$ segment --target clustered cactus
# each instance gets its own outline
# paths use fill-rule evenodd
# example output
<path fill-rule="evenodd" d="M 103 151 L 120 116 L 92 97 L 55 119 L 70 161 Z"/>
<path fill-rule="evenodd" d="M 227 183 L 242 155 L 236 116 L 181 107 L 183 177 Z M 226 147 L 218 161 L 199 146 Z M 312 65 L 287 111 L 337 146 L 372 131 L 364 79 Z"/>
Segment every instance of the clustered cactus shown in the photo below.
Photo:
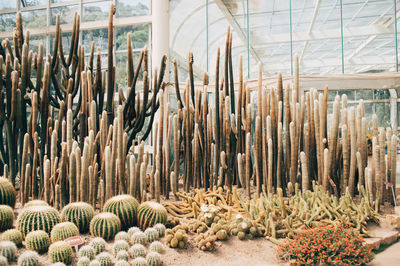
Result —
<path fill-rule="evenodd" d="M 10 181 L 6 178 L 2 177 L 0 177 L 0 204 L 8 205 L 13 208 L 14 208 L 16 200 L 16 192 L 14 187 Z"/>
<path fill-rule="evenodd" d="M 59 241 L 50 245 L 49 250 L 49 257 L 52 262 L 52 263 L 61 262 L 67 264 L 71 263 L 73 252 L 71 246 L 64 241 Z"/>
<path fill-rule="evenodd" d="M 8 205 L 0 205 L 0 232 L 1 232 L 10 228 L 11 228 L 14 220 L 14 213 L 12 208 Z"/>
<path fill-rule="evenodd" d="M 178 248 L 183 249 L 186 245 L 188 241 L 188 237 L 186 233 L 186 228 L 180 225 L 179 225 L 171 229 L 167 229 L 165 233 L 166 233 L 165 239 L 169 247 L 174 248 Z"/>
<path fill-rule="evenodd" d="M 15 229 L 10 229 L 3 232 L 1 241 L 2 240 L 5 241 L 9 241 L 13 242 L 18 246 L 22 245 L 23 238 L 22 234 L 19 230 Z"/>
<path fill-rule="evenodd" d="M 107 212 L 103 212 L 94 216 L 90 223 L 90 232 L 93 237 L 101 237 L 106 240 L 110 240 L 113 239 L 116 234 L 120 231 L 121 227 L 121 223 L 119 219 L 115 214 Z"/>
<path fill-rule="evenodd" d="M 93 207 L 89 204 L 84 202 L 74 202 L 67 205 L 62 209 L 61 213 L 61 217 L 62 221 L 67 222 L 71 222 L 75 224 L 79 229 L 79 232 L 84 233 L 86 233 L 89 229 L 90 222 L 94 215 L 94 211 Z"/>
<path fill-rule="evenodd" d="M 144 230 L 148 227 L 151 227 L 158 223 L 165 224 L 167 220 L 167 212 L 165 208 L 160 204 L 155 202 L 149 201 L 147 201 L 142 203 L 139 207 L 138 212 L 138 224 L 141 229 Z"/>
<path fill-rule="evenodd" d="M 28 250 L 21 254 L 18 259 L 18 266 L 38 266 L 39 264 L 39 256 L 37 252 Z"/>
<path fill-rule="evenodd" d="M 79 235 L 79 230 L 77 226 L 74 223 L 70 222 L 63 222 L 54 226 L 50 234 L 51 242 L 55 242 L 64 240 L 70 237 Z"/>
<path fill-rule="evenodd" d="M 60 216 L 57 210 L 49 206 L 33 206 L 24 208 L 18 216 L 17 221 L 17 229 L 21 231 L 25 237 L 29 232 L 37 230 L 43 230 L 48 233 L 50 233 L 53 227 L 61 221 Z"/>
<path fill-rule="evenodd" d="M 129 195 L 118 195 L 108 199 L 103 208 L 103 212 L 109 212 L 113 213 L 118 216 L 121 222 L 121 228 L 125 230 L 136 224 L 136 218 L 137 212 L 139 205 L 138 201 L 133 197 Z"/>
<path fill-rule="evenodd" d="M 27 249 L 36 251 L 41 252 L 47 251 L 48 248 L 50 244 L 50 238 L 48 234 L 45 231 L 41 230 L 37 230 L 28 233 L 25 238 L 25 245 Z"/>

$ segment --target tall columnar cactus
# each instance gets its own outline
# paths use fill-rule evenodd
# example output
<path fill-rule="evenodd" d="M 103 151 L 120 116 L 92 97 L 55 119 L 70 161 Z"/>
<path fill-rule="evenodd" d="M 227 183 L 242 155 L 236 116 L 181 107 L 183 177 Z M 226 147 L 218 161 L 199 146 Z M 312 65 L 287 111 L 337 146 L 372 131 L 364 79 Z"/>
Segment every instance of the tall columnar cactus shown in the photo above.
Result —
<path fill-rule="evenodd" d="M 61 217 L 62 221 L 67 222 L 71 222 L 75 224 L 79 229 L 80 232 L 83 233 L 87 232 L 89 229 L 90 222 L 94 215 L 94 210 L 92 206 L 84 202 L 75 202 L 67 205 L 62 209 L 61 213 Z"/>
<path fill-rule="evenodd" d="M 15 260 L 16 259 L 17 247 L 14 242 L 8 241 L 1 241 L 0 244 L 0 256 L 3 256 L 7 258 L 8 262 L 11 262 Z"/>
<path fill-rule="evenodd" d="M 48 233 L 50 233 L 53 227 L 61 221 L 60 216 L 57 210 L 49 206 L 31 206 L 33 207 L 24 208 L 18 216 L 17 221 L 17 229 L 21 231 L 25 237 L 28 233 L 32 231 L 39 230 L 43 230 Z"/>
<path fill-rule="evenodd" d="M 19 230 L 15 229 L 9 229 L 2 233 L 2 237 L 1 240 L 4 241 L 9 241 L 13 242 L 18 246 L 22 245 L 23 238 L 22 234 Z"/>
<path fill-rule="evenodd" d="M 50 245 L 49 250 L 49 257 L 52 263 L 61 262 L 66 264 L 70 263 L 72 259 L 73 251 L 70 245 L 64 241 L 59 241 Z"/>
<path fill-rule="evenodd" d="M 160 204 L 155 202 L 148 201 L 143 203 L 139 206 L 138 213 L 138 226 L 143 230 L 156 224 L 159 223 L 165 224 L 167 220 L 167 212 L 165 208 Z"/>
<path fill-rule="evenodd" d="M 40 258 L 37 252 L 28 250 L 21 254 L 18 259 L 18 266 L 35 266 L 40 265 L 40 261 L 39 263 Z"/>
<path fill-rule="evenodd" d="M 4 232 L 3 231 L 8 229 L 11 228 L 14 220 L 14 213 L 12 208 L 8 205 L 0 205 L 0 232 Z"/>
<path fill-rule="evenodd" d="M 36 251 L 41 252 L 46 252 L 50 244 L 50 238 L 49 236 L 45 231 L 41 230 L 36 230 L 38 231 L 33 231 L 27 234 L 25 238 L 25 245 L 27 249 Z"/>
<path fill-rule="evenodd" d="M 93 217 L 93 218 L 90 223 L 90 232 L 93 237 L 101 237 L 105 239 L 106 240 L 112 240 L 116 234 L 120 231 L 121 227 L 121 223 L 120 220 L 115 214 L 107 212 L 103 212 Z"/>
<path fill-rule="evenodd" d="M 16 192 L 14 187 L 11 182 L 7 179 L 3 177 L 0 177 L 0 204 L 3 204 L 8 205 L 13 208 L 14 208 L 16 200 Z"/>
<path fill-rule="evenodd" d="M 77 226 L 74 223 L 70 222 L 63 222 L 54 226 L 51 232 L 50 239 L 51 237 L 51 242 L 55 242 L 64 240 L 70 237 L 79 235 L 79 230 Z"/>
<path fill-rule="evenodd" d="M 108 199 L 103 208 L 103 212 L 109 212 L 113 213 L 118 216 L 121 222 L 122 229 L 127 229 L 135 225 L 136 225 L 136 219 L 137 211 L 139 204 L 137 200 L 133 197 L 129 195 L 119 195 Z"/>

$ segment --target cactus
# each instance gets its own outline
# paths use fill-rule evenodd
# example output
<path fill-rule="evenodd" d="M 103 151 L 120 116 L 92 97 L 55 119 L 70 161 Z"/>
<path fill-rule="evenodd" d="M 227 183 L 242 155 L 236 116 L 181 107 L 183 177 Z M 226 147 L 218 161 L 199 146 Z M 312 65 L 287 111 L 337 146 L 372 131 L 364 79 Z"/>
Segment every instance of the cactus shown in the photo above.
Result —
<path fill-rule="evenodd" d="M 146 235 L 142 232 L 137 232 L 132 235 L 130 243 L 131 242 L 133 244 L 140 244 L 144 245 L 146 242 Z"/>
<path fill-rule="evenodd" d="M 14 242 L 8 241 L 1 241 L 0 244 L 0 256 L 3 256 L 7 258 L 8 262 L 10 262 L 14 261 L 16 257 L 17 247 Z"/>
<path fill-rule="evenodd" d="M 80 257 L 77 262 L 77 266 L 89 266 L 90 264 L 90 259 L 87 257 Z"/>
<path fill-rule="evenodd" d="M 25 237 L 29 232 L 37 230 L 43 230 L 48 233 L 50 233 L 53 227 L 61 221 L 59 214 L 57 210 L 49 206 L 33 206 L 26 208 L 24 208 L 18 216 L 17 221 L 17 229 L 21 231 Z"/>
<path fill-rule="evenodd" d="M 11 228 L 14 220 L 14 213 L 12 208 L 8 205 L 0 205 L 0 232 L 2 232 L 6 230 Z"/>
<path fill-rule="evenodd" d="M 146 252 L 146 248 L 141 244 L 134 244 L 129 250 L 129 252 L 132 258 L 143 257 L 145 256 Z"/>
<path fill-rule="evenodd" d="M 70 245 L 68 244 L 64 241 L 59 241 L 50 245 L 48 253 L 49 257 L 52 262 L 52 263 L 61 262 L 67 264 L 71 263 L 73 251 Z"/>
<path fill-rule="evenodd" d="M 164 237 L 166 228 L 164 224 L 159 223 L 153 226 L 153 228 L 157 230 L 159 235 L 159 239 L 160 238 Z"/>
<path fill-rule="evenodd" d="M 121 222 L 122 229 L 127 229 L 132 226 L 136 224 L 136 217 L 137 211 L 139 204 L 137 200 L 133 197 L 129 195 L 118 195 L 107 200 L 103 208 L 103 212 L 109 212 L 113 213 L 118 216 Z"/>
<path fill-rule="evenodd" d="M 93 260 L 95 256 L 95 250 L 92 246 L 88 245 L 83 245 L 79 250 L 78 255 L 80 258 L 85 257 L 87 257 L 89 260 Z"/>
<path fill-rule="evenodd" d="M 128 242 L 129 242 L 129 240 L 130 238 L 128 233 L 124 231 L 122 231 L 116 234 L 114 239 L 117 240 L 124 240 Z"/>
<path fill-rule="evenodd" d="M 141 257 L 139 257 L 135 258 L 132 262 L 132 265 L 135 266 L 147 266 L 147 260 L 145 258 Z"/>
<path fill-rule="evenodd" d="M 51 242 L 55 242 L 64 240 L 70 237 L 79 235 L 79 230 L 78 228 L 74 223 L 70 222 L 63 222 L 54 226 L 51 232 L 50 239 L 51 237 Z"/>
<path fill-rule="evenodd" d="M 40 200 L 32 200 L 28 202 L 24 205 L 24 209 L 25 208 L 33 206 L 49 206 L 49 205 L 46 201 Z"/>
<path fill-rule="evenodd" d="M 109 240 L 113 239 L 116 234 L 120 231 L 121 227 L 121 223 L 119 219 L 115 214 L 107 212 L 103 212 L 94 216 L 90 223 L 90 232 L 93 237 L 101 237 L 105 239 L 105 240 Z"/>
<path fill-rule="evenodd" d="M 159 253 L 155 252 L 149 252 L 146 257 L 146 260 L 149 266 L 157 266 L 161 265 L 161 255 Z"/>
<path fill-rule="evenodd" d="M 114 254 L 116 255 L 119 251 L 123 250 L 127 251 L 129 249 L 129 245 L 127 241 L 123 240 L 116 240 L 113 245 L 112 249 Z"/>
<path fill-rule="evenodd" d="M 137 232 L 141 232 L 141 229 L 138 227 L 135 226 L 128 229 L 128 234 L 129 238 L 131 238 L 133 234 Z"/>
<path fill-rule="evenodd" d="M 22 245 L 23 237 L 21 232 L 16 229 L 10 229 L 3 232 L 1 241 L 9 241 L 13 242 L 18 246 Z"/>
<path fill-rule="evenodd" d="M 37 252 L 28 250 L 21 254 L 18 259 L 18 266 L 36 266 L 40 264 L 39 261 L 40 258 Z"/>
<path fill-rule="evenodd" d="M 0 204 L 3 204 L 8 205 L 13 208 L 14 208 L 16 200 L 16 192 L 14 187 L 10 181 L 6 178 L 2 177 L 0 177 Z"/>
<path fill-rule="evenodd" d="M 162 253 L 164 251 L 164 247 L 162 243 L 159 241 L 155 241 L 151 243 L 149 249 L 151 249 L 149 250 L 153 252 Z"/>
<path fill-rule="evenodd" d="M 121 260 L 128 261 L 129 259 L 129 254 L 127 250 L 121 250 L 117 252 L 116 258 L 117 260 Z"/>
<path fill-rule="evenodd" d="M 146 239 L 148 243 L 150 243 L 154 242 L 154 241 L 159 239 L 159 234 L 157 230 L 153 228 L 147 228 L 144 233 L 145 233 Z"/>
<path fill-rule="evenodd" d="M 0 256 L 0 266 L 8 266 L 8 263 L 7 258 L 1 255 Z"/>
<path fill-rule="evenodd" d="M 25 238 L 25 245 L 27 249 L 32 250 L 39 252 L 47 251 L 48 248 L 50 244 L 50 238 L 48 234 L 45 231 L 41 230 L 36 230 L 38 231 L 33 231 L 27 234 Z"/>
<path fill-rule="evenodd" d="M 96 259 L 96 260 L 91 261 L 89 265 L 90 266 L 101 266 L 101 265 L 100 261 Z"/>
<path fill-rule="evenodd" d="M 121 259 L 122 260 L 118 260 L 114 265 L 115 266 L 130 266 L 129 262 L 125 260 Z"/>
<path fill-rule="evenodd" d="M 84 202 L 75 202 L 67 205 L 62 209 L 61 213 L 61 217 L 62 221 L 66 222 L 68 221 L 73 223 L 79 228 L 79 232 L 84 233 L 86 233 L 89 229 L 90 222 L 92 219 L 94 215 L 94 210 L 92 206 Z"/>
<path fill-rule="evenodd" d="M 111 254 L 107 252 L 102 252 L 96 256 L 96 260 L 98 260 L 99 261 L 101 266 L 110 266 L 112 264 L 112 260 L 113 258 Z"/>
<path fill-rule="evenodd" d="M 143 203 L 139 206 L 138 213 L 138 224 L 141 229 L 144 230 L 148 227 L 151 227 L 158 223 L 160 223 L 165 224 L 167 220 L 167 212 L 165 208 L 160 204 L 155 202 L 148 201 Z"/>
<path fill-rule="evenodd" d="M 52 266 L 66 266 L 66 264 L 62 262 L 55 262 L 57 263 L 53 263 Z"/>
<path fill-rule="evenodd" d="M 95 251 L 96 254 L 98 254 L 104 251 L 105 250 L 106 242 L 103 238 L 99 237 L 97 237 L 91 240 L 89 245 L 92 246 Z"/>
<path fill-rule="evenodd" d="M 171 230 L 171 229 L 166 230 L 166 234 L 165 238 L 168 245 L 172 248 L 178 248 L 183 249 L 186 245 L 188 241 L 188 237 L 185 230 L 180 226 L 178 225 Z"/>

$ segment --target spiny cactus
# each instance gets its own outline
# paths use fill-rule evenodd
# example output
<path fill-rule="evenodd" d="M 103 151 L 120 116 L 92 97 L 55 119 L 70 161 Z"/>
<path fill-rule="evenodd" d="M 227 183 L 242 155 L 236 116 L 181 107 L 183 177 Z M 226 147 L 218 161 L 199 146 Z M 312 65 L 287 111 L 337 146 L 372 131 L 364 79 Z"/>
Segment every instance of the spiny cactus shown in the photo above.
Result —
<path fill-rule="evenodd" d="M 28 250 L 21 254 L 18 259 L 18 266 L 36 266 L 40 264 L 39 261 L 40 258 L 37 252 Z"/>
<path fill-rule="evenodd" d="M 116 266 L 130 266 L 129 262 L 125 260 L 119 260 L 113 265 Z"/>
<path fill-rule="evenodd" d="M 52 266 L 66 266 L 66 264 L 62 262 L 55 262 L 57 263 L 53 263 Z"/>
<path fill-rule="evenodd" d="M 90 260 L 88 257 L 80 257 L 77 262 L 77 266 L 89 266 L 91 261 Z"/>
<path fill-rule="evenodd" d="M 61 214 L 61 218 L 64 222 L 68 221 L 73 223 L 78 227 L 80 232 L 82 233 L 86 233 L 89 229 L 90 222 L 94 215 L 94 210 L 92 206 L 84 202 L 75 202 L 67 205 L 62 209 Z"/>
<path fill-rule="evenodd" d="M 93 238 L 90 242 L 89 245 L 94 248 L 96 254 L 98 254 L 104 251 L 105 250 L 106 242 L 103 238 L 99 237 L 95 237 L 97 238 Z"/>
<path fill-rule="evenodd" d="M 160 238 L 164 237 L 166 228 L 167 227 L 163 224 L 159 223 L 153 226 L 153 228 L 157 230 L 159 234 L 159 238 Z"/>
<path fill-rule="evenodd" d="M 8 205 L 0 205 L 0 232 L 1 232 L 10 228 L 11 228 L 14 220 L 14 213 L 12 208 Z"/>
<path fill-rule="evenodd" d="M 90 266 L 101 266 L 100 260 L 99 262 L 96 258 L 95 260 L 91 261 L 89 265 Z"/>
<path fill-rule="evenodd" d="M 179 248 L 181 249 L 185 247 L 188 241 L 188 237 L 186 233 L 185 229 L 178 225 L 172 229 L 167 229 L 165 239 L 170 248 Z"/>
<path fill-rule="evenodd" d="M 128 261 L 129 259 L 129 254 L 127 250 L 121 250 L 117 252 L 116 258 L 117 260 L 121 260 Z"/>
<path fill-rule="evenodd" d="M 98 260 L 100 262 L 101 266 L 110 266 L 112 263 L 112 258 L 113 258 L 111 254 L 107 252 L 103 252 L 101 253 L 96 256 L 96 260 Z"/>
<path fill-rule="evenodd" d="M 41 230 L 36 230 L 38 231 L 33 231 L 27 234 L 25 238 L 25 244 L 27 249 L 36 251 L 41 252 L 47 251 L 48 248 L 50 244 L 50 238 L 48 234 L 45 231 Z"/>
<path fill-rule="evenodd" d="M 10 262 L 14 261 L 16 257 L 17 247 L 14 242 L 8 241 L 1 241 L 0 244 L 0 255 L 6 257 L 8 261 L 9 262 Z"/>
<path fill-rule="evenodd" d="M 155 241 L 151 243 L 149 249 L 154 252 L 161 253 L 164 251 L 164 245 L 159 241 Z"/>
<path fill-rule="evenodd" d="M 144 245 L 146 242 L 146 236 L 143 232 L 139 231 L 141 232 L 137 232 L 132 235 L 131 240 L 131 244 L 140 244 Z"/>
<path fill-rule="evenodd" d="M 109 212 L 113 213 L 118 216 L 121 222 L 122 229 L 127 229 L 132 226 L 136 225 L 136 217 L 137 211 L 139 204 L 137 200 L 133 197 L 129 195 L 119 195 L 111 198 L 106 202 L 103 208 L 103 212 Z"/>
<path fill-rule="evenodd" d="M 25 208 L 33 206 L 49 206 L 49 205 L 46 201 L 40 200 L 32 200 L 28 202 L 24 205 L 24 209 Z"/>
<path fill-rule="evenodd" d="M 67 264 L 71 263 L 73 251 L 70 245 L 64 241 L 59 241 L 50 245 L 49 250 L 49 257 L 52 262 L 52 263 L 61 262 Z"/>
<path fill-rule="evenodd" d="M 32 206 L 27 208 L 24 208 L 18 216 L 17 221 L 17 229 L 21 231 L 24 236 L 28 233 L 32 231 L 39 230 L 43 230 L 50 234 L 53 227 L 61 221 L 59 214 L 57 210 L 49 206 Z"/>
<path fill-rule="evenodd" d="M 115 236 L 115 240 L 124 240 L 128 242 L 129 242 L 129 240 L 130 238 L 128 233 L 124 231 L 122 231 L 118 233 Z"/>
<path fill-rule="evenodd" d="M 113 248 L 112 249 L 114 254 L 116 255 L 119 251 L 123 250 L 127 251 L 129 248 L 129 243 L 127 241 L 123 240 L 116 240 L 113 245 Z"/>
<path fill-rule="evenodd" d="M 90 232 L 93 237 L 101 237 L 105 239 L 105 240 L 109 240 L 113 239 L 116 234 L 120 231 L 121 227 L 121 223 L 119 219 L 115 214 L 107 212 L 103 212 L 98 214 L 94 216 L 90 223 Z"/>
<path fill-rule="evenodd" d="M 133 266 L 147 266 L 147 260 L 145 258 L 141 257 L 139 257 L 135 258 L 132 262 Z"/>
<path fill-rule="evenodd" d="M 155 202 L 149 201 L 143 203 L 139 206 L 138 213 L 138 224 L 141 229 L 144 230 L 148 227 L 151 227 L 158 223 L 160 223 L 165 224 L 167 220 L 167 212 L 165 208 L 160 204 Z"/>
<path fill-rule="evenodd" d="M 146 253 L 146 248 L 141 244 L 134 244 L 129 250 L 131 257 L 135 258 L 140 257 L 144 257 Z"/>
<path fill-rule="evenodd" d="M 51 237 L 51 242 L 55 242 L 64 240 L 70 237 L 79 235 L 79 230 L 78 228 L 74 223 L 70 222 L 63 222 L 54 226 L 51 232 L 50 239 Z"/>
<path fill-rule="evenodd" d="M 8 266 L 8 263 L 7 258 L 1 255 L 0 256 L 0 266 Z"/>
<path fill-rule="evenodd" d="M 138 227 L 134 226 L 134 227 L 129 228 L 128 233 L 129 238 L 131 238 L 134 233 L 139 232 L 142 230 Z"/>
<path fill-rule="evenodd" d="M 3 232 L 2 236 L 2 240 L 5 241 L 11 241 L 15 243 L 18 246 L 22 244 L 23 238 L 22 234 L 19 230 L 15 229 L 10 229 Z"/>
<path fill-rule="evenodd" d="M 161 255 L 159 253 L 155 252 L 149 252 L 146 257 L 146 260 L 149 266 L 157 266 L 161 265 Z"/>
<path fill-rule="evenodd" d="M 8 205 L 13 208 L 14 208 L 16 200 L 16 192 L 14 187 L 11 182 L 7 179 L 3 177 L 0 177 L 0 204 L 3 204 Z"/>
<path fill-rule="evenodd" d="M 93 260 L 95 256 L 95 250 L 92 246 L 88 245 L 83 245 L 79 250 L 78 256 L 81 257 L 86 257 L 90 260 Z"/>
<path fill-rule="evenodd" d="M 147 228 L 144 233 L 145 233 L 146 239 L 148 243 L 150 243 L 154 242 L 154 241 L 159 239 L 159 234 L 157 230 L 153 228 Z"/>

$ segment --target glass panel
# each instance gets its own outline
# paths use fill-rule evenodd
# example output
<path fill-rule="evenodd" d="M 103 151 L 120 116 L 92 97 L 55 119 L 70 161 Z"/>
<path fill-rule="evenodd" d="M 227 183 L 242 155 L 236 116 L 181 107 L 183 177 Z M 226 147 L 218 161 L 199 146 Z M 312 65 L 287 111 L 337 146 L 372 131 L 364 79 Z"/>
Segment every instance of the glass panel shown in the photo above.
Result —
<path fill-rule="evenodd" d="M 30 36 L 29 46 L 32 51 L 38 53 L 38 51 L 40 43 L 42 43 L 44 48 L 43 50 L 45 55 L 47 54 L 46 51 L 46 36 Z"/>
<path fill-rule="evenodd" d="M 372 100 L 373 98 L 373 91 L 371 90 L 357 90 L 356 93 L 356 100 L 361 100 L 359 99 L 368 100 Z"/>
<path fill-rule="evenodd" d="M 57 3 L 68 2 L 74 1 L 72 0 L 50 0 L 52 4 L 53 3 Z"/>
<path fill-rule="evenodd" d="M 344 94 L 347 95 L 347 100 L 350 101 L 354 101 L 355 99 L 355 91 L 353 90 L 340 90 L 342 91 L 338 91 L 338 93 L 340 96 L 341 98 L 343 94 L 344 96 Z"/>
<path fill-rule="evenodd" d="M 373 104 L 371 103 L 366 103 L 364 104 L 365 110 L 365 115 L 367 123 L 367 124 L 371 121 L 372 121 L 372 117 L 374 113 L 373 108 Z M 372 124 L 372 122 L 370 123 Z"/>
<path fill-rule="evenodd" d="M 119 17 L 126 17 L 142 15 L 146 15 L 150 14 L 150 0 L 117 0 L 116 5 L 116 16 Z"/>
<path fill-rule="evenodd" d="M 51 16 L 50 23 L 51 25 L 55 25 L 56 23 L 56 15 L 59 14 L 60 14 L 60 23 L 63 24 L 71 24 L 73 23 L 74 15 L 75 12 L 78 12 L 79 6 L 77 5 L 73 5 L 71 6 L 65 6 L 53 8 L 51 8 Z"/>
<path fill-rule="evenodd" d="M 376 114 L 378 118 L 378 126 L 381 127 L 385 127 L 385 128 L 390 126 L 390 104 L 388 103 L 374 103 L 375 111 Z"/>
<path fill-rule="evenodd" d="M 16 1 L 14 0 L 10 1 L 0 1 L 0 10 L 14 9 L 18 8 L 16 6 Z"/>
<path fill-rule="evenodd" d="M 126 67 L 127 61 L 127 54 L 125 53 L 117 53 L 116 56 L 116 78 L 117 88 L 121 88 L 125 91 L 123 92 L 126 93 L 127 83 Z M 136 85 L 136 91 L 140 91 L 142 90 L 143 82 L 143 77 L 142 73 L 141 73 L 138 78 Z M 134 56 L 135 72 L 136 70 L 136 65 L 138 61 L 140 56 L 140 52 L 134 52 Z M 143 65 L 142 63 L 142 67 L 143 69 Z"/>
<path fill-rule="evenodd" d="M 48 0 L 24 0 L 26 1 L 21 1 L 21 8 L 25 7 L 36 6 L 42 5 L 46 5 L 47 1 Z"/>
<path fill-rule="evenodd" d="M 82 19 L 84 22 L 87 21 L 91 21 L 108 19 L 109 14 L 109 10 L 111 2 L 112 1 L 103 1 L 105 2 L 100 2 L 85 4 L 83 4 L 83 14 Z"/>
<path fill-rule="evenodd" d="M 386 99 L 390 99 L 390 95 L 389 90 L 384 89 L 380 89 L 378 90 L 374 90 L 374 99 L 379 100 Z"/>
<path fill-rule="evenodd" d="M 129 31 L 131 34 L 131 40 L 133 49 L 138 49 L 142 48 L 146 45 L 148 45 L 149 39 L 149 25 L 147 24 L 142 24 L 140 25 L 135 25 L 120 27 L 117 28 L 116 33 L 117 34 L 116 41 L 116 50 L 122 50 L 127 48 L 127 35 Z"/>
<path fill-rule="evenodd" d="M 328 91 L 328 102 L 330 102 L 334 101 L 337 94 L 337 91 Z"/>
<path fill-rule="evenodd" d="M 108 46 L 108 30 L 106 27 L 105 29 L 101 29 L 89 30 L 82 31 L 82 35 L 84 47 L 86 53 L 90 52 L 91 44 L 93 41 L 95 44 L 95 50 L 96 52 L 98 47 L 102 51 L 106 51 Z"/>
<path fill-rule="evenodd" d="M 62 41 L 64 56 L 67 56 L 69 53 L 70 43 L 71 45 L 72 32 L 63 32 L 62 35 L 63 33 Z M 52 53 L 54 46 L 54 34 L 50 34 L 50 50 Z"/>
<path fill-rule="evenodd" d="M 13 29 L 16 25 L 16 14 L 14 13 L 10 13 L 12 14 L 4 14 L 0 15 L 0 31 L 12 31 Z"/>
<path fill-rule="evenodd" d="M 42 9 L 40 10 L 35 10 L 22 12 L 23 24 L 24 29 L 30 29 L 44 27 L 47 25 L 46 17 L 47 19 L 46 13 L 46 9 Z"/>

